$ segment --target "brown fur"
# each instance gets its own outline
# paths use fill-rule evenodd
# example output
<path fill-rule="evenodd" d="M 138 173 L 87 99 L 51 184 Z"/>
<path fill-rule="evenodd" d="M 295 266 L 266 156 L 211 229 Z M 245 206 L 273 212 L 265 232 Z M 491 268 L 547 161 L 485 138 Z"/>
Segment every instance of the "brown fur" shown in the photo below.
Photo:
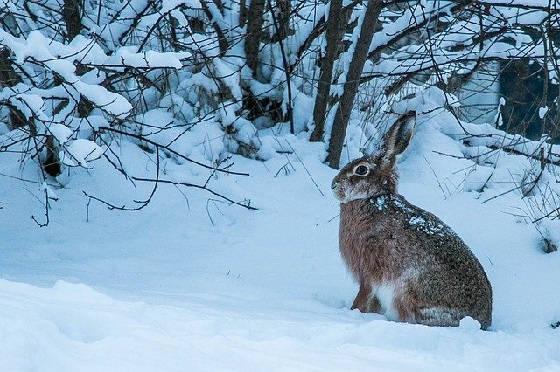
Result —
<path fill-rule="evenodd" d="M 333 180 L 334 193 L 341 202 L 339 241 L 341 254 L 351 273 L 360 284 L 360 289 L 352 306 L 363 312 L 392 312 L 394 320 L 437 326 L 457 326 L 463 317 L 470 316 L 480 322 L 482 328 L 487 329 L 492 323 L 492 289 L 482 266 L 459 236 L 436 216 L 409 203 L 395 192 L 396 180 L 394 165 L 395 147 L 388 143 L 382 156 L 364 157 L 351 162 Z M 376 293 L 381 288 L 391 288 L 391 305 L 384 309 Z M 369 173 L 363 177 L 353 172 L 361 164 L 368 164 Z"/>

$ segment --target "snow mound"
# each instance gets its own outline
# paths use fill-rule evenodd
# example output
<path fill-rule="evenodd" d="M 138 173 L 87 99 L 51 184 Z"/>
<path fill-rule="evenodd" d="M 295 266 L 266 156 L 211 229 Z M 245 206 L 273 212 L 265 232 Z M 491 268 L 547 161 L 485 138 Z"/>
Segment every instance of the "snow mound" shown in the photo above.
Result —
<path fill-rule="evenodd" d="M 39 370 L 44 371 L 204 371 L 242 371 L 251 370 L 298 371 L 393 370 L 403 371 L 436 370 L 470 371 L 475 370 L 525 371 L 530 369 L 551 370 L 558 367 L 558 345 L 553 343 L 537 345 L 522 335 L 480 331 L 472 319 L 463 319 L 460 328 L 435 328 L 402 324 L 311 303 L 300 303 L 300 311 L 276 311 L 265 313 L 246 308 L 238 312 L 217 308 L 207 303 L 184 303 L 179 306 L 159 305 L 115 300 L 84 285 L 59 281 L 53 287 L 43 288 L 2 280 L 0 284 L 0 327 L 3 337 L 3 347 L 0 353 L 0 368 L 5 371 Z M 546 339 L 546 331 L 533 334 L 533 339 Z"/>

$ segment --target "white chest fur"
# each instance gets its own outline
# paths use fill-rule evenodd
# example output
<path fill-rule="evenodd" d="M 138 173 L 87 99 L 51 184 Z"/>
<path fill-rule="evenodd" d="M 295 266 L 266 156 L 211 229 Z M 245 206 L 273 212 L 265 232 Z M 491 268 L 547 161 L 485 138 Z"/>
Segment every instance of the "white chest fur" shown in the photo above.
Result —
<path fill-rule="evenodd" d="M 385 284 L 376 284 L 372 285 L 373 293 L 379 301 L 383 312 L 386 317 L 390 320 L 398 320 L 398 314 L 394 306 L 395 286 L 391 284 L 383 283 Z"/>

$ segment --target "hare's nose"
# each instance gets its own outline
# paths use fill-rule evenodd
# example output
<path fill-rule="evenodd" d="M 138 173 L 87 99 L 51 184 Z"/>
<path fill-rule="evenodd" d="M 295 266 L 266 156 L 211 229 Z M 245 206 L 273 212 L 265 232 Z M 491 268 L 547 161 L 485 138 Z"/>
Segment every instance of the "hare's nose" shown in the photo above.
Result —
<path fill-rule="evenodd" d="M 331 189 L 336 189 L 338 186 L 338 182 L 334 181 L 333 181 L 331 185 Z"/>

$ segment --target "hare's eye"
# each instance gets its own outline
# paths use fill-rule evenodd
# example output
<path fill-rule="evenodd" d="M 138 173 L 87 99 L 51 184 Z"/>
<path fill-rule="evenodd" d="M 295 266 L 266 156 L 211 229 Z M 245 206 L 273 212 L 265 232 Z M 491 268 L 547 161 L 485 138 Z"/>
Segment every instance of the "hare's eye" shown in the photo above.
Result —
<path fill-rule="evenodd" d="M 363 165 L 359 165 L 359 166 L 355 168 L 354 173 L 357 175 L 361 176 L 365 176 L 368 172 L 369 170 L 367 166 Z"/>

